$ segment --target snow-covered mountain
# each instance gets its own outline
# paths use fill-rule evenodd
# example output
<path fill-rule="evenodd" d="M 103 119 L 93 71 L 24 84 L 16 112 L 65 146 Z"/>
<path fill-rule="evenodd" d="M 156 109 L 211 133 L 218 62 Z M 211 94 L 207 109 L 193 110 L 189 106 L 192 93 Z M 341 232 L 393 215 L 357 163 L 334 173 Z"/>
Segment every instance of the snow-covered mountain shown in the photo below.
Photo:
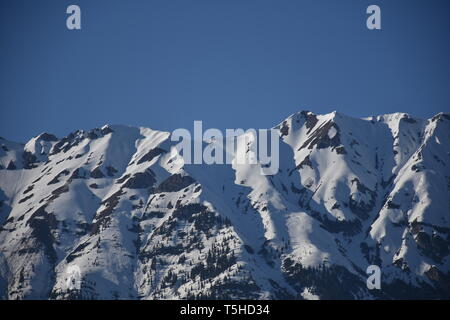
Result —
<path fill-rule="evenodd" d="M 190 298 L 303 299 L 450 298 L 450 115 L 439 114 L 428 120 L 415 119 L 406 114 L 399 113 L 361 119 L 352 118 L 335 112 L 323 116 L 303 111 L 289 117 L 276 127 L 280 138 L 280 170 L 273 176 L 259 175 L 260 165 L 184 165 L 178 160 L 168 133 L 145 128 L 107 126 L 89 131 L 77 131 L 61 139 L 44 132 L 24 145 L 0 138 L 0 297 L 10 299 L 183 299 Z M 381 290 L 369 290 L 366 285 L 366 267 L 374 264 L 380 266 L 382 274 Z M 68 272 L 75 265 L 81 272 L 81 289 L 68 288 Z"/>

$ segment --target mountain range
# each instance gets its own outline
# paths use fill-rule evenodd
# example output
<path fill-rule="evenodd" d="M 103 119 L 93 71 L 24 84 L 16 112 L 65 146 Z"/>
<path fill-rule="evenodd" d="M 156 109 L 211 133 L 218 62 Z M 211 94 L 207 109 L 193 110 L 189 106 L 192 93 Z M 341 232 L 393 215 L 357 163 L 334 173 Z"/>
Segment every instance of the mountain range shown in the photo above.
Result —
<path fill-rule="evenodd" d="M 260 175 L 261 164 L 184 164 L 173 150 L 170 133 L 147 128 L 109 125 L 87 131 L 79 130 L 61 138 L 44 132 L 24 144 L 0 138 L 0 298 L 7 299 L 450 299 L 450 115 L 441 113 L 429 119 L 416 119 L 403 112 L 359 119 L 335 112 L 323 115 L 302 111 L 292 115 L 274 127 L 279 135 L 280 166 L 276 175 Z M 381 269 L 381 289 L 368 289 L 366 268 L 375 264 Z M 79 288 L 67 287 L 74 266 L 80 270 Z"/>

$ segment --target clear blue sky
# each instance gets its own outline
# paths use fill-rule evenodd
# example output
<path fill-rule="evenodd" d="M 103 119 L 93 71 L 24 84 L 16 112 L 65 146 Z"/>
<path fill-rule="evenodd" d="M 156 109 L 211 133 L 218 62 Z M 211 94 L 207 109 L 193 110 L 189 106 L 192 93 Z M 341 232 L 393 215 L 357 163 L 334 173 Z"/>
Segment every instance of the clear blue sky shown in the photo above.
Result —
<path fill-rule="evenodd" d="M 0 0 L 0 136 L 13 140 L 24 141 L 44 131 L 62 136 L 77 129 L 88 129 L 108 123 L 146 126 L 163 130 L 171 130 L 181 127 L 191 129 L 194 120 L 203 120 L 206 127 L 229 128 L 264 128 L 273 126 L 292 113 L 304 108 L 320 114 L 335 110 L 356 117 L 395 112 L 406 112 L 418 117 L 429 117 L 436 113 L 450 111 L 450 0 L 369 0 L 161 0 L 157 1 L 117 0 Z M 366 7 L 371 4 L 380 5 L 382 12 L 382 31 L 370 31 L 365 27 Z M 66 30 L 66 7 L 71 4 L 80 5 L 82 12 L 82 31 Z"/>

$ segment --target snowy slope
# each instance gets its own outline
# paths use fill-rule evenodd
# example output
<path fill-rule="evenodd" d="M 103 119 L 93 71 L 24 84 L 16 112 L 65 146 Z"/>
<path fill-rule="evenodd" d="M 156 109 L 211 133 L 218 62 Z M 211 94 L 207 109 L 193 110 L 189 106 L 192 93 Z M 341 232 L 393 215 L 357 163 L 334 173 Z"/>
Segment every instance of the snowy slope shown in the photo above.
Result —
<path fill-rule="evenodd" d="M 158 299 L 212 298 L 299 299 L 450 298 L 450 266 L 449 255 L 450 233 L 450 115 L 440 114 L 428 120 L 415 119 L 406 114 L 399 113 L 361 119 L 352 118 L 335 112 L 323 116 L 304 111 L 292 115 L 277 126 L 280 142 L 280 170 L 272 176 L 259 175 L 261 164 L 200 165 L 182 164 L 168 133 L 150 129 L 109 125 L 89 131 L 77 131 L 61 139 L 45 132 L 23 145 L 0 138 L 0 297 L 11 299 Z M 365 269 L 372 264 L 380 265 L 382 272 L 382 290 L 367 290 Z M 69 289 L 67 283 L 72 266 L 81 269 L 81 289 Z M 246 151 L 246 139 L 236 137 L 237 148 Z"/>

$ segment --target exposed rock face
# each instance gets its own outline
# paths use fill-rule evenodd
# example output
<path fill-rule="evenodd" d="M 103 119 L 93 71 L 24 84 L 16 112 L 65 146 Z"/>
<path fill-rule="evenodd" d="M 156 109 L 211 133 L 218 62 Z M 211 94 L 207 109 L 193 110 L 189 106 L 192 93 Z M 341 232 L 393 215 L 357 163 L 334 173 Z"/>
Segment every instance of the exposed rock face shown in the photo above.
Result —
<path fill-rule="evenodd" d="M 97 179 L 104 178 L 105 176 L 102 171 L 100 167 L 97 167 L 95 168 L 91 171 L 90 176 L 95 179 Z"/>
<path fill-rule="evenodd" d="M 140 172 L 136 173 L 126 181 L 123 185 L 124 188 L 134 189 L 138 189 L 149 188 L 153 186 L 156 181 L 155 176 L 155 175 L 151 169 L 149 169 L 144 172 Z"/>
<path fill-rule="evenodd" d="M 8 164 L 6 168 L 8 170 L 15 170 L 17 168 L 13 161 L 11 160 Z"/>
<path fill-rule="evenodd" d="M 57 137 L 51 134 L 47 133 L 43 133 L 37 137 L 44 141 L 49 142 L 54 142 L 58 140 Z"/>
<path fill-rule="evenodd" d="M 195 182 L 195 180 L 189 176 L 183 176 L 180 174 L 174 174 L 165 180 L 157 187 L 155 191 L 156 193 L 165 192 L 176 192 L 181 190 L 187 187 L 193 183 Z"/>
<path fill-rule="evenodd" d="M 165 153 L 167 152 L 163 149 L 158 147 L 153 149 L 152 149 L 138 160 L 137 164 L 140 164 L 144 162 L 149 162 L 155 158 L 157 156 Z"/>
<path fill-rule="evenodd" d="M 260 176 L 260 165 L 181 165 L 168 151 L 173 145 L 167 133 L 141 128 L 106 126 L 88 131 L 79 130 L 61 139 L 46 133 L 32 139 L 24 145 L 0 139 L 0 298 L 11 299 L 279 299 L 399 299 L 450 298 L 450 165 L 450 115 L 440 114 L 429 120 L 416 119 L 401 113 L 356 120 L 337 113 L 318 115 L 303 111 L 288 117 L 277 126 L 280 140 L 280 169 L 272 176 Z M 369 290 L 366 285 L 366 267 L 373 264 L 378 265 L 382 273 L 382 290 Z M 67 270 L 80 270 L 80 289 L 70 289 L 67 284 Z"/>

